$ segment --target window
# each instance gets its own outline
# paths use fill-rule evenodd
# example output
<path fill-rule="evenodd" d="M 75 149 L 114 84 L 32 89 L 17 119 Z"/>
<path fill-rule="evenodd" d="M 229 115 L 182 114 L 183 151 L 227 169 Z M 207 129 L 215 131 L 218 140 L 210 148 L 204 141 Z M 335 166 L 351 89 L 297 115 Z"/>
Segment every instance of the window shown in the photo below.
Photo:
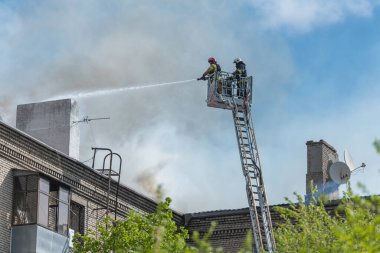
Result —
<path fill-rule="evenodd" d="M 84 209 L 85 211 L 84 206 L 83 206 L 75 202 L 71 202 L 70 207 L 70 228 L 79 233 L 83 235 L 84 233 L 84 214 L 85 216 Z"/>
<path fill-rule="evenodd" d="M 68 230 L 68 225 L 69 205 L 69 190 L 64 188 L 60 186 L 59 189 L 59 195 L 58 214 L 58 233 L 65 234 L 67 234 Z"/>
<path fill-rule="evenodd" d="M 67 187 L 54 180 L 48 179 L 37 174 L 35 175 L 30 175 L 14 176 L 14 190 L 13 213 L 13 225 L 32 224 L 38 224 L 64 235 L 67 235 L 68 230 L 70 191 Z"/>
<path fill-rule="evenodd" d="M 38 213 L 38 223 L 42 225 L 43 226 L 48 227 L 48 223 L 49 205 L 49 197 L 50 187 L 50 183 L 47 179 L 43 178 L 40 178 L 39 182 L 40 182 L 39 198 Z"/>
<path fill-rule="evenodd" d="M 13 224 L 17 225 L 20 224 L 33 224 L 37 222 L 37 208 L 38 194 L 37 196 L 38 190 L 38 175 L 28 175 L 30 176 L 16 177 L 14 179 L 14 190 L 13 213 Z"/>

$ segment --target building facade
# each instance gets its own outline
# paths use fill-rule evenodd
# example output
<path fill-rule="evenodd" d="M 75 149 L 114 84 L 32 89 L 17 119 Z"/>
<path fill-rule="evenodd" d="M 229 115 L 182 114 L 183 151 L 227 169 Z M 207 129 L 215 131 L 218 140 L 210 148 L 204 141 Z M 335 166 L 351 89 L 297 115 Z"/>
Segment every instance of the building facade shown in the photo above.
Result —
<path fill-rule="evenodd" d="M 61 152 L 0 121 L 0 199 L 2 203 L 0 207 L 0 232 L 1 236 L 0 243 L 0 252 L 66 252 L 69 248 L 69 233 L 76 232 L 84 233 L 89 229 L 96 230 L 96 222 L 102 218 L 106 213 L 120 217 L 124 217 L 127 212 L 132 209 L 141 212 L 150 213 L 156 211 L 156 202 L 123 185 L 119 187 L 117 206 L 116 201 L 117 182 L 112 180 L 110 186 L 108 177 Z M 183 224 L 183 216 L 174 211 L 174 220 L 179 224 Z"/>
<path fill-rule="evenodd" d="M 21 129 L 14 128 L 0 121 L 0 236 L 0 252 L 28 253 L 33 252 L 69 252 L 71 246 L 70 237 L 74 232 L 85 233 L 90 229 L 97 231 L 96 223 L 107 214 L 120 218 L 124 217 L 130 210 L 146 213 L 155 212 L 157 203 L 151 199 L 114 180 L 110 180 L 109 176 L 82 163 L 77 160 L 77 140 L 71 140 L 79 136 L 70 132 L 72 121 L 77 118 L 75 103 L 66 100 L 53 103 L 36 104 L 19 106 L 16 126 Z M 223 247 L 226 252 L 237 252 L 242 246 L 247 234 L 251 228 L 250 214 L 248 208 L 241 209 L 212 211 L 208 212 L 185 214 L 173 211 L 173 217 L 178 226 L 183 226 L 188 229 L 190 233 L 197 231 L 202 235 L 207 232 L 212 221 L 216 221 L 218 225 L 210 238 L 212 245 Z M 326 183 L 328 179 L 324 171 L 330 160 L 338 159 L 335 150 L 322 140 L 320 143 L 308 142 L 308 169 L 307 179 L 321 180 Z M 281 219 L 271 206 L 271 214 L 274 227 Z M 44 114 L 50 115 L 50 121 L 45 121 Z M 318 147 L 309 152 L 309 146 Z M 48 122 L 56 122 L 47 124 L 49 127 L 43 126 Z M 319 160 L 313 161 L 316 156 Z M 47 130 L 45 135 L 42 130 Z M 189 244 L 193 243 L 190 239 Z"/>

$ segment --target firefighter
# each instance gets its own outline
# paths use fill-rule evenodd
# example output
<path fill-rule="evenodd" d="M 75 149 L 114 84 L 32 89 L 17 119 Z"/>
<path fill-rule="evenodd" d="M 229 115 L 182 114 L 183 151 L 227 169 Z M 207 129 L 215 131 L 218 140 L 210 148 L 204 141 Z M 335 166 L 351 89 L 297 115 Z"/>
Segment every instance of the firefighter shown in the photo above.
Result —
<path fill-rule="evenodd" d="M 221 71 L 220 65 L 216 62 L 215 58 L 211 57 L 208 60 L 208 62 L 210 65 L 207 69 L 203 74 L 202 77 L 201 77 L 196 80 L 206 80 L 206 77 L 213 78 L 213 74 L 218 71 Z"/>
<path fill-rule="evenodd" d="M 242 59 L 238 57 L 238 58 L 235 59 L 233 63 L 235 63 L 236 70 L 232 73 L 233 77 L 233 78 L 237 80 L 237 86 L 238 90 L 237 92 L 237 96 L 242 97 L 244 97 L 246 92 L 246 84 L 244 79 L 247 77 L 246 66 Z"/>
<path fill-rule="evenodd" d="M 206 80 L 206 78 L 210 78 L 210 80 L 211 84 L 214 80 L 214 74 L 217 72 L 221 71 L 221 67 L 220 66 L 215 59 L 216 58 L 211 57 L 207 60 L 210 65 L 206 71 L 205 71 L 201 77 L 196 80 Z M 218 84 L 217 93 L 220 94 L 222 93 L 222 84 L 219 77 L 217 77 L 218 79 Z"/>

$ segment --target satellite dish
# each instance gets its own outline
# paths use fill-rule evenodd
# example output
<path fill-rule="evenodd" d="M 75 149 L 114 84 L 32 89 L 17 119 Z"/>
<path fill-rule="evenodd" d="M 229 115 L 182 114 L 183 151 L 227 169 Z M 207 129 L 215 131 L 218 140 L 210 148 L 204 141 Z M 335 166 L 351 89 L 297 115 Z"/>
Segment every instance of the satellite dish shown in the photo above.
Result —
<path fill-rule="evenodd" d="M 344 159 L 346 164 L 347 164 L 351 171 L 355 170 L 355 166 L 353 162 L 351 154 L 347 151 L 349 150 L 345 150 L 344 153 Z"/>
<path fill-rule="evenodd" d="M 331 178 L 335 183 L 339 184 L 343 184 L 347 183 L 351 175 L 351 171 L 349 167 L 346 163 L 338 161 L 332 164 L 329 169 L 329 174 Z"/>

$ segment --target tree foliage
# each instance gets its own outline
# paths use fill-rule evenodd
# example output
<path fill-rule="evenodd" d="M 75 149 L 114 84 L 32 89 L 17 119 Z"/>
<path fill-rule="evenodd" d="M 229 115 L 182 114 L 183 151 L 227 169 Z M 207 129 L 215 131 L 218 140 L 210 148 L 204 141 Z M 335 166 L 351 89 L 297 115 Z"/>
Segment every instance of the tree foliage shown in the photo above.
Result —
<path fill-rule="evenodd" d="M 98 224 L 98 231 L 90 231 L 85 235 L 75 234 L 73 242 L 75 252 L 81 253 L 94 252 L 105 252 L 122 253 L 129 252 L 160 253 L 168 252 L 189 253 L 222 253 L 223 249 L 213 247 L 209 240 L 216 227 L 216 223 L 212 223 L 208 232 L 202 238 L 196 231 L 192 238 L 196 246 L 187 246 L 186 241 L 189 237 L 188 231 L 182 227 L 178 228 L 173 220 L 173 214 L 169 208 L 171 200 L 168 198 L 163 202 L 159 203 L 155 214 L 143 214 L 133 211 L 129 212 L 125 219 L 121 220 L 117 220 L 107 217 Z M 239 253 L 245 253 L 252 252 L 252 240 L 249 232 L 246 242 L 243 248 Z"/>
<path fill-rule="evenodd" d="M 295 204 L 289 201 L 290 208 L 277 207 L 276 210 L 285 221 L 277 227 L 275 234 L 278 252 L 343 252 L 380 252 L 380 196 L 361 197 L 352 194 L 350 188 L 342 200 L 341 203 L 334 213 L 330 214 L 326 211 L 324 199 L 312 199 L 308 205 L 304 204 L 301 197 L 298 195 L 298 203 Z"/>
<path fill-rule="evenodd" d="M 188 232 L 182 227 L 178 229 L 175 223 L 172 219 L 173 215 L 169 208 L 171 199 L 167 198 L 164 202 L 158 203 L 157 212 L 152 214 L 141 214 L 134 211 L 129 212 L 127 216 L 124 220 L 115 220 L 107 216 L 103 221 L 98 223 L 98 231 L 90 231 L 85 235 L 76 234 L 74 237 L 74 246 L 75 252 L 154 252 L 180 252 L 187 246 L 185 241 L 188 237 Z"/>

